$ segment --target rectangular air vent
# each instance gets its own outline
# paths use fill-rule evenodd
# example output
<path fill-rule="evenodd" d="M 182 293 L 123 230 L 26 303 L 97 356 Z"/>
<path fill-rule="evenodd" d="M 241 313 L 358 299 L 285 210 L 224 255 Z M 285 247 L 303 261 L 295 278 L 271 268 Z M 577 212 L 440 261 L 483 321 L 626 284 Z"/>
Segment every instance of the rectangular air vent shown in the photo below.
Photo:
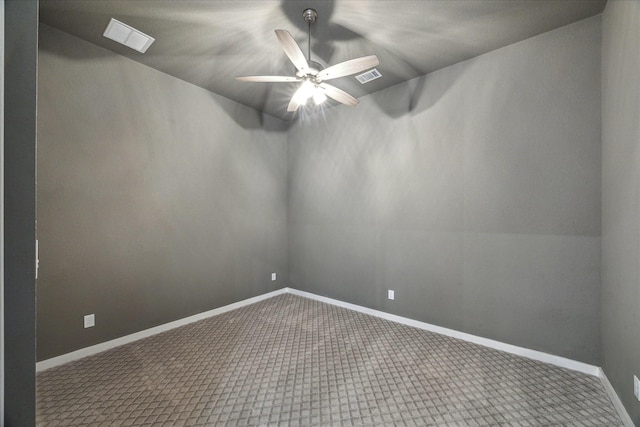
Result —
<path fill-rule="evenodd" d="M 381 77 L 381 73 L 376 69 L 375 68 L 371 70 L 356 76 L 356 79 L 362 84 L 366 83 Z"/>
<path fill-rule="evenodd" d="M 144 53 L 155 40 L 155 39 L 143 33 L 138 30 L 113 18 L 112 17 L 103 35 L 108 38 L 140 52 Z"/>

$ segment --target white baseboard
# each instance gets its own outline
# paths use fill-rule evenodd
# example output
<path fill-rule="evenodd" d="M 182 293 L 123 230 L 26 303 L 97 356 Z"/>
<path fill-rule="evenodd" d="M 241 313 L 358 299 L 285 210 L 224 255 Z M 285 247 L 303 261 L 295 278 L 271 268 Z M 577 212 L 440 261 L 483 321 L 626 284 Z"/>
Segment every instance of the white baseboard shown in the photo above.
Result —
<path fill-rule="evenodd" d="M 612 386 L 603 370 L 599 367 L 599 376 L 605 389 L 611 400 L 616 410 L 623 422 L 626 427 L 635 427 L 635 426 L 630 416 L 626 410 L 619 397 Z"/>
<path fill-rule="evenodd" d="M 600 376 L 600 368 L 596 366 L 566 358 L 501 342 L 494 340 L 473 335 L 415 320 L 372 309 L 322 296 L 311 293 L 290 288 L 286 288 L 286 292 L 326 303 L 342 307 L 388 320 L 459 339 L 524 357 L 594 376 Z"/>
<path fill-rule="evenodd" d="M 182 326 L 211 317 L 255 303 L 287 292 L 287 288 L 277 290 L 214 309 L 168 323 L 151 328 L 92 346 L 84 348 L 36 363 L 36 372 L 38 372 L 95 354 L 129 343 L 154 335 Z"/>

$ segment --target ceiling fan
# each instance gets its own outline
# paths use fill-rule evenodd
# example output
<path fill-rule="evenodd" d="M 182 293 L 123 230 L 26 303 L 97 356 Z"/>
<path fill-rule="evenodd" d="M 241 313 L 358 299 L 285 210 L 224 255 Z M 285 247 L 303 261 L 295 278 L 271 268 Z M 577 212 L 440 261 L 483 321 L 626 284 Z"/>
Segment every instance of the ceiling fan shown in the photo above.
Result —
<path fill-rule="evenodd" d="M 275 30 L 276 35 L 284 51 L 297 70 L 295 77 L 291 76 L 252 76 L 236 77 L 237 80 L 251 82 L 301 82 L 300 86 L 291 99 L 286 110 L 294 112 L 312 97 L 317 105 L 321 104 L 329 97 L 345 105 L 354 106 L 360 103 L 356 98 L 344 91 L 332 85 L 325 83 L 325 81 L 350 75 L 373 68 L 379 64 L 378 56 L 372 55 L 353 59 L 325 68 L 320 64 L 311 60 L 311 25 L 317 18 L 317 12 L 310 8 L 303 11 L 303 18 L 308 24 L 308 56 L 306 57 L 294 39 L 288 31 L 280 29 Z"/>

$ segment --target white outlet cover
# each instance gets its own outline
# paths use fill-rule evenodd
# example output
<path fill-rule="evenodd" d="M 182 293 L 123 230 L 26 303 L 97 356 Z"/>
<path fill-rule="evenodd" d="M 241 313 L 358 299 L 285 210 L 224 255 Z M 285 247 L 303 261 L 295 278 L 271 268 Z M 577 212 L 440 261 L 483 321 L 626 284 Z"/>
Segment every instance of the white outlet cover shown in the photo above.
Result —
<path fill-rule="evenodd" d="M 89 315 L 85 315 L 84 318 L 84 328 L 94 327 L 95 325 L 95 314 L 91 314 Z"/>
<path fill-rule="evenodd" d="M 388 290 L 388 299 L 390 300 L 394 300 L 395 298 L 395 291 L 393 290 Z"/>
<path fill-rule="evenodd" d="M 271 279 L 272 281 L 276 281 L 276 273 L 272 273 L 271 275 Z"/>
<path fill-rule="evenodd" d="M 636 375 L 634 375 L 634 394 L 636 398 L 640 401 L 640 381 Z"/>

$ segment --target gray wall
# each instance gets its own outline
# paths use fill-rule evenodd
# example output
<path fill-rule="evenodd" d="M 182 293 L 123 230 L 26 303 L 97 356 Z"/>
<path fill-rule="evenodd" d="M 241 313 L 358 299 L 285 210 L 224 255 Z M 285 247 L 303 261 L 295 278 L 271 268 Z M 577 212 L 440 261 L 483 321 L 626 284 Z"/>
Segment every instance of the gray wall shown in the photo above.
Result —
<path fill-rule="evenodd" d="M 640 302 L 640 1 L 609 1 L 603 14 L 602 63 L 602 298 L 602 351 L 601 362 L 605 373 L 617 392 L 635 423 L 640 426 L 640 405 L 633 395 L 633 374 L 640 376 L 640 314 L 638 308 Z"/>
<path fill-rule="evenodd" d="M 38 131 L 38 234 L 41 254 L 37 312 L 38 361 L 274 290 L 287 284 L 286 170 L 287 166 L 286 124 L 231 101 L 46 26 L 41 26 L 39 64 Z M 83 330 L 83 314 L 96 313 L 96 327 Z M 271 282 L 271 272 L 277 272 L 279 281 Z"/>
<path fill-rule="evenodd" d="M 340 107 L 297 121 L 289 132 L 289 260 L 291 285 L 300 289 L 478 335 L 595 364 L 599 360 L 600 208 L 600 17 L 595 17 L 524 41 L 366 97 L 357 108 Z M 396 301 L 386 300 L 387 288 L 396 290 Z"/>
<path fill-rule="evenodd" d="M 35 426 L 35 220 L 36 99 L 37 47 L 38 21 L 38 2 L 32 1 L 7 0 L 5 4 L 5 10 L 4 139 L 3 171 L 4 175 L 4 318 L 2 322 L 6 349 L 4 371 L 0 373 L 4 378 L 4 416 L 0 423 L 9 426 Z"/>

